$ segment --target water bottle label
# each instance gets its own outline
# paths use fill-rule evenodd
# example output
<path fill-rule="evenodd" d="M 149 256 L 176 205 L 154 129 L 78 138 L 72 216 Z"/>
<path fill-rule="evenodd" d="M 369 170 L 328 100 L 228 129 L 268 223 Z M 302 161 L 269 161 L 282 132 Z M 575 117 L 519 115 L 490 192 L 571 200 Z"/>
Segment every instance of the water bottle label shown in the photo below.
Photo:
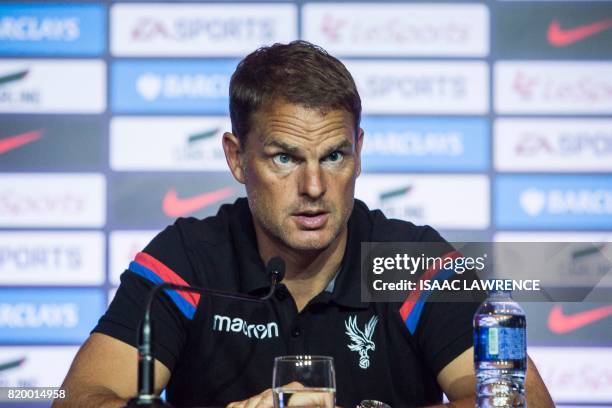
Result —
<path fill-rule="evenodd" d="M 499 354 L 499 343 L 498 328 L 490 328 L 488 331 L 488 354 L 491 355 L 495 355 L 495 356 Z"/>
<path fill-rule="evenodd" d="M 478 347 L 481 360 L 520 360 L 525 358 L 526 343 L 525 328 L 491 327 L 493 328 L 482 328 L 478 340 Z"/>

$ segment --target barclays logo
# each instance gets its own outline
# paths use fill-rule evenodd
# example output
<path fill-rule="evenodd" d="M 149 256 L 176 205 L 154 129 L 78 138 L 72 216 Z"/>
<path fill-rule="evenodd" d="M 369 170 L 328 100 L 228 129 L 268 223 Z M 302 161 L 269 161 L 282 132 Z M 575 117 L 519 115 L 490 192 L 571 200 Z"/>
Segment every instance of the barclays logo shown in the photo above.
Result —
<path fill-rule="evenodd" d="M 105 308 L 105 298 L 103 292 L 97 289 L 0 289 L 0 344 L 62 343 L 80 343 L 86 338 Z"/>
<path fill-rule="evenodd" d="M 535 217 L 545 211 L 551 214 L 612 214 L 612 190 L 563 190 L 559 189 L 547 191 L 542 191 L 535 188 L 530 188 L 521 193 L 519 200 L 522 208 L 530 217 Z"/>
<path fill-rule="evenodd" d="M 72 5 L 68 6 L 56 4 L 49 5 L 42 3 L 38 4 L 20 4 L 0 5 L 0 37 L 0 53 L 12 55 L 101 55 L 105 49 L 106 25 L 106 12 L 103 6 L 94 4 Z"/>
<path fill-rule="evenodd" d="M 521 206 L 526 213 L 530 216 L 534 217 L 540 214 L 544 208 L 546 204 L 546 200 L 545 193 L 540 190 L 531 188 L 523 192 L 520 197 L 520 202 Z"/>
<path fill-rule="evenodd" d="M 224 96 L 227 92 L 227 85 L 229 82 L 229 77 L 225 75 L 213 75 L 209 76 L 201 75 L 180 75 L 170 74 L 162 76 L 151 73 L 145 73 L 138 78 L 136 82 L 136 87 L 141 97 L 145 100 L 151 102 L 156 100 L 160 97 L 169 99 L 188 98 L 219 98 Z"/>
<path fill-rule="evenodd" d="M 0 303 L 0 327 L 7 328 L 38 328 L 42 327 L 53 328 L 74 328 L 78 323 L 78 305 L 71 303 L 45 303 L 37 305 L 29 303 L 7 304 Z"/>
<path fill-rule="evenodd" d="M 489 126 L 484 118 L 421 118 L 365 116 L 362 121 L 362 127 L 366 134 L 362 156 L 364 171 L 438 171 L 487 170 L 489 163 Z"/>
<path fill-rule="evenodd" d="M 216 60 L 203 62 L 185 61 L 181 62 L 153 61 L 117 61 L 112 65 L 111 86 L 111 103 L 114 110 L 120 112 L 196 113 L 221 114 L 227 113 L 229 86 L 230 78 L 237 62 L 233 60 Z"/>
<path fill-rule="evenodd" d="M 498 227 L 509 228 L 564 228 L 597 229 L 604 228 L 609 229 L 612 225 L 612 179 L 607 176 L 512 176 L 502 175 L 497 177 L 496 183 L 495 216 Z"/>
<path fill-rule="evenodd" d="M 9 17 L 0 18 L 0 40 L 27 41 L 37 41 L 46 40 L 72 42 L 78 39 L 80 35 L 80 27 L 78 18 L 66 18 L 62 19 L 50 18 L 22 17 L 17 18 Z"/>

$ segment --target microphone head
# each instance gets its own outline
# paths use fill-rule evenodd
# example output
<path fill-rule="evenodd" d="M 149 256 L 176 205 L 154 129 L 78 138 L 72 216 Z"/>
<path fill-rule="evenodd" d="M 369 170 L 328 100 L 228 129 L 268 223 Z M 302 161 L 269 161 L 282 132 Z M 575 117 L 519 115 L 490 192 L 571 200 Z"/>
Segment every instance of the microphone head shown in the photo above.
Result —
<path fill-rule="evenodd" d="M 270 259 L 267 264 L 266 269 L 269 276 L 271 280 L 273 280 L 277 283 L 282 281 L 284 277 L 285 273 L 285 262 L 280 256 L 275 256 Z"/>

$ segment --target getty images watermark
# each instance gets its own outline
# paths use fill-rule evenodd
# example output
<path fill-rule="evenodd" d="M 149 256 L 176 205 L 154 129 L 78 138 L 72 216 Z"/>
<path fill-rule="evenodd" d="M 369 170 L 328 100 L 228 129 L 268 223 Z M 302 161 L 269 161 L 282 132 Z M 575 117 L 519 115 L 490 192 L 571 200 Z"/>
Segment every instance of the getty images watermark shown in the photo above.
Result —
<path fill-rule="evenodd" d="M 416 294 L 424 301 L 462 301 L 481 300 L 489 291 L 500 290 L 512 292 L 515 299 L 529 301 L 598 301 L 609 299 L 612 294 L 612 243 L 581 242 L 577 243 L 487 242 L 453 243 L 439 242 L 421 243 L 362 243 L 361 254 L 361 301 L 401 302 Z"/>
<path fill-rule="evenodd" d="M 22 402 L 28 402 L 45 401 L 49 402 L 55 400 L 61 400 L 67 398 L 67 393 L 65 389 L 57 387 L 0 387 L 0 403 L 5 402 L 17 403 Z"/>

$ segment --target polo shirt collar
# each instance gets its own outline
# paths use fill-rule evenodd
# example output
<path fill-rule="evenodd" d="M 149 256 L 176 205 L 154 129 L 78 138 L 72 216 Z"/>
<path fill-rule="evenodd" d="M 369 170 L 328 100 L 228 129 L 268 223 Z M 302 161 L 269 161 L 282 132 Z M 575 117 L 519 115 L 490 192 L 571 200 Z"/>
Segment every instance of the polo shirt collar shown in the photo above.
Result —
<path fill-rule="evenodd" d="M 232 237 L 233 251 L 237 259 L 238 270 L 236 272 L 239 284 L 240 292 L 245 293 L 254 294 L 270 287 L 270 282 L 269 278 L 266 274 L 265 266 L 258 251 L 256 235 L 247 198 L 238 198 L 235 203 L 235 211 L 232 211 L 229 215 L 230 232 Z"/>
<path fill-rule="evenodd" d="M 361 242 L 365 242 L 370 241 L 370 233 L 371 229 L 370 220 L 362 214 L 359 207 L 366 206 L 360 201 L 355 199 L 353 210 L 349 219 L 348 226 L 347 242 L 340 270 L 335 278 L 334 289 L 331 295 L 331 301 L 347 307 L 364 309 L 368 308 L 368 303 L 361 301 L 361 260 Z"/>
<path fill-rule="evenodd" d="M 256 236 L 251 213 L 246 198 L 239 198 L 235 204 L 235 213 L 230 215 L 230 229 L 238 266 L 238 277 L 240 292 L 252 294 L 268 292 L 270 286 L 270 282 L 265 270 L 265 266 L 258 252 Z M 348 223 L 347 243 L 339 271 L 333 279 L 333 285 L 328 289 L 334 288 L 330 296 L 331 301 L 344 306 L 355 308 L 367 308 L 369 304 L 361 301 L 360 274 L 360 260 L 361 242 L 370 241 L 371 221 L 360 212 L 357 207 L 366 205 L 358 200 L 354 200 L 354 207 Z"/>

